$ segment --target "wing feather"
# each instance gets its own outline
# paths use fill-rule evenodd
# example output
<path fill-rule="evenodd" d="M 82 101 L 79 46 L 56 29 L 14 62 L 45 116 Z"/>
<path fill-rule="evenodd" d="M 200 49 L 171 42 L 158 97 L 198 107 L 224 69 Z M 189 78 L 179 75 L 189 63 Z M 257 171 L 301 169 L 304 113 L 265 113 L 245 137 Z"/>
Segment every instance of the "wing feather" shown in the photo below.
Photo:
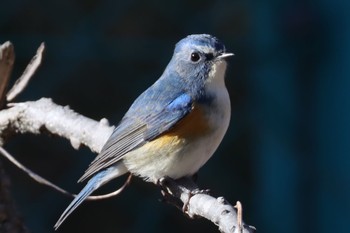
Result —
<path fill-rule="evenodd" d="M 136 149 L 167 131 L 173 127 L 178 122 L 192 110 L 193 102 L 190 96 L 186 94 L 182 94 L 167 104 L 164 108 L 157 112 L 149 111 L 149 115 L 145 114 L 139 118 L 135 118 L 130 113 L 126 115 L 107 141 L 101 152 L 90 165 L 79 181 L 80 182 L 103 169 L 108 167 L 120 160 L 128 152 Z"/>

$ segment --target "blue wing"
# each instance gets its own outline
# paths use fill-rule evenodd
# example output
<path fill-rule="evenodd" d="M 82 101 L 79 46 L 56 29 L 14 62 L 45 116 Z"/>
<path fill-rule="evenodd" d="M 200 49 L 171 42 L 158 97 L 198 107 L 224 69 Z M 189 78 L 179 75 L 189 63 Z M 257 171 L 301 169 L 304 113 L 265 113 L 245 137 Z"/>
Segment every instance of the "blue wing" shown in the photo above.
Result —
<path fill-rule="evenodd" d="M 178 87 L 171 86 L 167 83 L 165 87 L 161 82 L 157 82 L 152 86 L 137 99 L 131 107 L 105 144 L 101 152 L 90 165 L 83 176 L 80 178 L 79 182 L 96 173 L 103 169 L 108 167 L 120 160 L 128 152 L 138 148 L 148 142 L 170 129 L 192 110 L 193 106 L 193 100 L 189 94 L 184 93 L 182 89 Z M 179 90 L 177 92 L 173 90 Z"/>

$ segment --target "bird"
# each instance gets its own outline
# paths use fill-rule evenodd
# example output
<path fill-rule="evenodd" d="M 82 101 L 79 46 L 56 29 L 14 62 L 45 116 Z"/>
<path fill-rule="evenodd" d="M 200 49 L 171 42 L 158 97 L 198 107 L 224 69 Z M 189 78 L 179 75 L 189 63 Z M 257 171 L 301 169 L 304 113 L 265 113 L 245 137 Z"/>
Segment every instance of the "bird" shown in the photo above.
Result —
<path fill-rule="evenodd" d="M 228 128 L 231 115 L 231 108 L 229 95 L 225 83 L 225 76 L 227 65 L 227 58 L 234 54 L 228 53 L 223 43 L 217 38 L 208 34 L 193 34 L 181 39 L 176 45 L 171 59 L 160 78 L 136 99 L 118 124 L 100 152 L 92 162 L 78 182 L 89 179 L 86 185 L 64 211 L 54 226 L 56 230 L 77 207 L 92 193 L 106 183 L 128 172 L 149 182 L 157 183 L 161 179 L 165 177 L 177 179 L 194 175 L 206 163 L 216 150 L 221 142 Z"/>

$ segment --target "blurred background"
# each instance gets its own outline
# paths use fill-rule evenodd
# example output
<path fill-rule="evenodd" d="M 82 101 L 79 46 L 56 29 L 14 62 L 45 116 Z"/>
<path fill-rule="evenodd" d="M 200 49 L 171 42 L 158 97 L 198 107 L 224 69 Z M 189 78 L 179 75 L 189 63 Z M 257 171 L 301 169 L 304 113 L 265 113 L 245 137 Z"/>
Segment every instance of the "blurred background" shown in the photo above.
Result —
<path fill-rule="evenodd" d="M 10 40 L 15 45 L 16 57 L 12 82 L 21 74 L 42 41 L 47 47 L 42 66 L 18 101 L 36 100 L 42 97 L 51 97 L 57 104 L 68 105 L 79 113 L 97 120 L 104 117 L 117 124 L 134 99 L 160 76 L 171 56 L 175 43 L 186 35 L 196 33 L 210 33 L 221 39 L 235 56 L 230 59 L 226 79 L 232 102 L 232 117 L 229 131 L 217 152 L 199 172 L 199 185 L 203 188 L 210 188 L 214 196 L 224 196 L 231 203 L 241 200 L 244 210 L 244 221 L 256 227 L 259 232 L 349 232 L 350 208 L 350 41 L 350 2 L 325 0 L 313 1 L 245 1 L 241 0 L 147 1 L 96 1 L 42 1 L 15 0 L 2 2 L 0 10 L 0 43 Z M 159 189 L 136 178 L 128 188 L 118 197 L 97 202 L 86 202 L 67 219 L 58 232 L 103 232 L 218 232 L 217 227 L 203 219 L 190 220 L 174 207 L 160 202 Z M 21 135 L 13 138 L 6 146 L 11 153 L 28 167 L 68 190 L 77 192 L 84 186 L 76 183 L 95 155 L 85 148 L 75 152 L 68 141 L 56 137 Z M 11 192 L 15 199 L 16 206 L 29 231 L 39 233 L 53 232 L 54 224 L 71 199 L 34 182 L 8 162 L 0 159 L 11 182 Z M 101 191 L 109 192 L 124 181 L 120 179 Z"/>

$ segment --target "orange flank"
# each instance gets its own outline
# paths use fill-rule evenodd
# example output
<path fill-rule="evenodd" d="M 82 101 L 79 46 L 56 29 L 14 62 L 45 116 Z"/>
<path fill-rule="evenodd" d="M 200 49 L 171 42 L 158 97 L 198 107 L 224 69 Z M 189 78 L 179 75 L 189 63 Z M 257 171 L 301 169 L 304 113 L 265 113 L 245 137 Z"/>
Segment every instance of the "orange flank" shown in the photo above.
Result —
<path fill-rule="evenodd" d="M 210 132 L 210 126 L 207 124 L 209 123 L 207 119 L 206 118 L 206 114 L 202 108 L 201 109 L 200 105 L 196 104 L 188 115 L 186 116 L 180 121 L 169 131 L 164 133 L 161 137 L 168 136 L 172 137 L 176 136 L 180 138 L 189 139 L 199 137 L 204 135 L 205 134 Z"/>
<path fill-rule="evenodd" d="M 154 153 L 159 153 L 160 150 L 162 155 L 164 156 L 176 153 L 177 151 L 182 149 L 184 144 L 188 144 L 204 135 L 210 132 L 210 128 L 205 118 L 205 114 L 201 108 L 195 105 L 190 113 L 177 123 L 173 128 L 166 132 L 160 135 L 156 138 L 146 144 L 142 148 L 142 153 L 137 152 L 138 156 L 134 157 L 140 162 L 144 159 L 148 160 L 148 155 L 152 155 Z M 127 161 L 135 158 L 131 156 L 128 156 Z M 144 153 L 146 151 L 149 153 Z"/>

